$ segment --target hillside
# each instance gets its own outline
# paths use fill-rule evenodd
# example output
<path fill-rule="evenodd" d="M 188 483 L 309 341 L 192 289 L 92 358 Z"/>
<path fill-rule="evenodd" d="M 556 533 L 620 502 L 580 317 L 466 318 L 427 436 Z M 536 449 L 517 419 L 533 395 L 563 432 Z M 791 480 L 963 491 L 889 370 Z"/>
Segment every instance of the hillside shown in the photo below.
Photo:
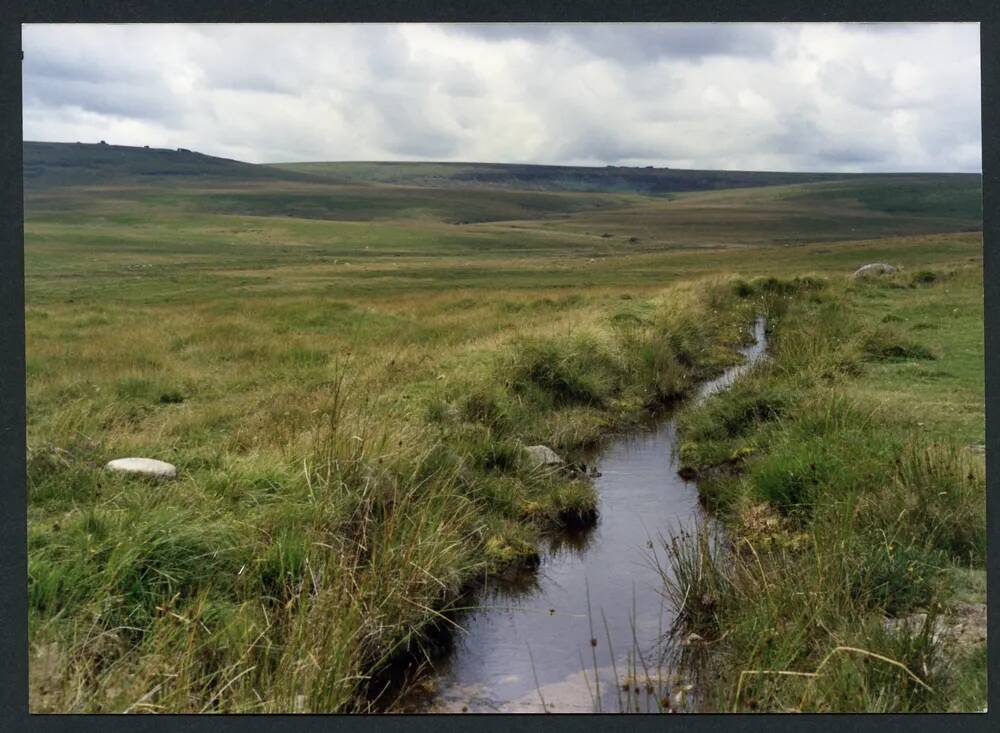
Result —
<path fill-rule="evenodd" d="M 139 222 L 161 215 L 183 219 L 220 215 L 348 222 L 421 222 L 445 227 L 435 236 L 448 240 L 475 236 L 477 249 L 496 237 L 505 249 L 533 237 L 575 247 L 618 244 L 631 250 L 746 244 L 783 244 L 981 230 L 981 176 L 969 174 L 821 174 L 475 164 L 405 163 L 320 163 L 285 166 L 257 165 L 180 150 L 150 149 L 115 145 L 29 142 L 23 145 L 27 217 L 54 221 L 83 215 L 113 217 L 116 223 Z"/>
<path fill-rule="evenodd" d="M 36 142 L 26 141 L 23 145 L 23 170 L 25 189 L 46 189 L 64 186 L 121 184 L 166 181 L 176 178 L 187 178 L 234 180 L 303 180 L 305 176 L 297 173 L 208 155 L 184 149 L 145 148 L 106 144 Z"/>
<path fill-rule="evenodd" d="M 500 189 L 546 192 L 592 192 L 657 194 L 794 184 L 851 179 L 845 174 L 677 170 L 662 168 L 596 167 L 478 163 L 390 162 L 315 162 L 260 165 L 212 156 L 181 148 L 169 149 L 85 143 L 24 142 L 24 176 L 26 187 L 42 189 L 70 185 L 105 185 L 169 180 L 173 177 L 253 181 L 261 180 L 308 181 L 354 185 L 371 184 L 427 188 Z"/>
<path fill-rule="evenodd" d="M 270 167 L 285 171 L 335 177 L 341 180 L 439 188 L 495 188 L 546 191 L 577 191 L 657 194 L 816 182 L 851 178 L 849 174 L 684 170 L 614 166 L 598 167 L 480 163 L 395 162 L 310 162 L 274 164 Z"/>

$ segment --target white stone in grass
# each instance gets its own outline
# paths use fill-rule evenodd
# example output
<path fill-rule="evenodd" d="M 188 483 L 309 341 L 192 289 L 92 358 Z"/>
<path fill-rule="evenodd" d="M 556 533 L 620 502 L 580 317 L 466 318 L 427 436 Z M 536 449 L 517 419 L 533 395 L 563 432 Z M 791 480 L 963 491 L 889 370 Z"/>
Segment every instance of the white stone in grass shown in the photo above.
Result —
<path fill-rule="evenodd" d="M 885 274 L 889 274 L 897 272 L 897 268 L 887 263 L 871 263 L 861 267 L 853 273 L 853 278 L 863 278 L 871 276 L 876 276 Z"/>
<path fill-rule="evenodd" d="M 154 459 L 137 457 L 127 457 L 113 460 L 106 464 L 106 468 L 113 471 L 161 479 L 168 479 L 175 478 L 177 474 L 177 468 L 172 464 Z"/>
<path fill-rule="evenodd" d="M 563 459 L 550 448 L 544 445 L 528 446 L 524 449 L 532 463 L 539 467 L 554 466 L 562 465 L 564 463 Z"/>

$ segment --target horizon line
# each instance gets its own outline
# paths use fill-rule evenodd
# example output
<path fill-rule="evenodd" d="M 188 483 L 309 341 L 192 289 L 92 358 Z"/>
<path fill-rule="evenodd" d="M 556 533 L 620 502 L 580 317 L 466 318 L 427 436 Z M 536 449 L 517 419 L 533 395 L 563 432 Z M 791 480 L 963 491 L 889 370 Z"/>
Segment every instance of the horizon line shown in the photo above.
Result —
<path fill-rule="evenodd" d="M 890 176 L 923 175 L 983 175 L 982 169 L 975 171 L 951 170 L 875 171 L 789 170 L 761 169 L 697 168 L 679 168 L 666 166 L 605 164 L 585 165 L 574 165 L 566 163 L 477 161 L 405 160 L 400 159 L 316 160 L 295 160 L 257 163 L 200 152 L 192 148 L 175 148 L 117 144 L 103 141 L 93 142 L 49 140 L 30 140 L 22 139 L 22 143 L 99 146 L 103 144 L 108 147 L 157 150 L 177 153 L 182 149 L 195 154 L 257 166 L 313 165 L 322 164 L 349 164 L 353 163 L 398 165 L 402 164 L 425 165 L 464 165 L 525 166 L 559 168 L 603 170 L 614 168 L 639 171 L 648 170 L 687 172 L 768 173 L 799 175 L 857 176 L 877 175 Z"/>

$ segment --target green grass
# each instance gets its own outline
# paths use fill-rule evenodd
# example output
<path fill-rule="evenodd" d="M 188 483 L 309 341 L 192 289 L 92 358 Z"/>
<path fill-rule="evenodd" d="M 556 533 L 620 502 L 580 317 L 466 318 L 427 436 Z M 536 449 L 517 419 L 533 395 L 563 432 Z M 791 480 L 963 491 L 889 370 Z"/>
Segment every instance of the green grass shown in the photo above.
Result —
<path fill-rule="evenodd" d="M 711 666 L 723 672 L 706 683 L 710 708 L 809 712 L 979 710 L 985 705 L 985 657 L 980 647 L 958 646 L 934 633 L 936 620 L 948 625 L 953 604 L 985 602 L 985 485 L 983 457 L 972 449 L 984 439 L 982 363 L 981 269 L 975 266 L 925 271 L 917 278 L 901 274 L 871 282 L 832 279 L 826 287 L 771 307 L 772 361 L 723 394 L 681 415 L 681 460 L 688 472 L 701 474 L 700 491 L 727 526 L 732 542 L 712 550 L 707 533 L 675 539 L 663 570 L 669 594 L 684 608 L 679 623 L 709 639 L 722 638 Z M 903 617 L 918 611 L 929 614 L 921 629 L 885 631 L 882 617 Z M 929 318 L 948 316 L 940 330 L 907 328 L 911 317 Z M 932 367 L 939 371 L 932 387 L 914 375 Z M 916 682 L 897 662 L 920 678 Z"/>
<path fill-rule="evenodd" d="M 818 203 L 821 199 L 827 204 L 835 202 L 841 205 L 859 204 L 867 209 L 893 214 L 915 214 L 974 220 L 982 215 L 982 205 L 979 186 L 975 176 L 954 175 L 937 177 L 932 184 L 926 176 L 900 176 L 892 178 L 889 182 L 876 180 L 854 181 L 849 186 L 838 182 L 825 183 L 812 187 L 812 192 L 804 192 L 795 198 L 810 198 Z"/>
<path fill-rule="evenodd" d="M 981 243 L 972 210 L 950 204 L 908 213 L 882 201 L 854 204 L 848 212 L 817 183 L 651 197 L 617 185 L 581 192 L 541 176 L 533 191 L 457 178 L 441 188 L 402 185 L 357 166 L 337 180 L 156 151 L 125 159 L 98 146 L 35 149 L 26 200 L 29 553 L 31 708 L 36 711 L 349 711 L 369 708 L 368 679 L 403 650 L 412 649 L 472 580 L 534 558 L 542 533 L 592 518 L 594 497 L 590 484 L 532 470 L 519 447 L 542 442 L 569 456 L 673 400 L 733 360 L 747 324 L 762 304 L 771 309 L 782 371 L 749 381 L 688 417 L 684 460 L 747 466 L 743 478 L 703 481 L 704 493 L 726 517 L 749 497 L 778 513 L 777 546 L 802 547 L 804 527 L 837 526 L 813 478 L 847 496 L 864 497 L 881 457 L 909 456 L 875 495 L 871 527 L 892 528 L 906 553 L 881 560 L 866 534 L 852 557 L 872 562 L 838 569 L 844 589 L 823 623 L 870 622 L 852 609 L 899 601 L 900 573 L 945 564 L 974 598 L 980 551 L 975 501 L 943 506 L 937 496 L 963 452 L 905 453 L 912 433 L 933 443 L 983 443 Z M 759 625 L 785 618 L 779 664 L 813 660 L 828 647 L 801 649 L 801 606 L 783 605 L 755 606 Z M 104 462 L 125 455 L 147 455 L 176 463 L 180 479 L 159 485 L 107 473 Z M 847 283 L 842 277 L 869 261 L 892 261 L 902 274 L 872 283 Z M 950 679 L 979 679 L 974 653 Z M 905 698 L 890 697 L 841 699 L 876 708 Z M 837 670 L 847 691 L 860 672 L 845 661 Z M 871 430 L 890 418 L 910 432 Z M 927 589 L 940 590 L 940 578 L 922 573 Z M 822 324 L 816 338 L 793 324 Z M 938 702 L 906 698 L 901 710 Z M 889 185 L 879 176 L 847 187 Z M 860 461 L 853 452 L 859 440 L 871 445 Z M 932 652 L 916 642 L 902 655 Z"/>
<path fill-rule="evenodd" d="M 637 421 L 648 407 L 674 397 L 731 359 L 748 314 L 742 304 L 686 287 L 640 305 L 649 320 L 623 330 L 585 301 L 504 300 L 519 326 L 470 351 L 470 342 L 411 320 L 336 303 L 329 308 L 286 307 L 273 299 L 256 315 L 235 312 L 199 323 L 184 306 L 157 323 L 171 338 L 160 340 L 153 331 L 123 343 L 114 338 L 122 310 L 88 319 L 88 344 L 75 344 L 72 372 L 49 366 L 65 348 L 57 318 L 41 318 L 52 338 L 33 338 L 31 443 L 29 461 L 32 638 L 37 654 L 59 655 L 61 673 L 33 683 L 35 709 L 122 710 L 139 701 L 150 710 L 287 710 L 301 704 L 312 710 L 364 710 L 363 680 L 412 643 L 475 577 L 533 558 L 540 531 L 593 520 L 594 496 L 590 484 L 532 470 L 520 446 L 542 441 L 570 456 L 611 429 Z M 182 478 L 162 486 L 106 474 L 102 462 L 122 454 L 153 454 L 177 463 Z M 112 649 L 94 652 L 98 639 L 115 639 Z M 312 654 L 324 661 L 319 667 L 300 667 Z M 163 655 L 179 660 L 159 667 Z"/>

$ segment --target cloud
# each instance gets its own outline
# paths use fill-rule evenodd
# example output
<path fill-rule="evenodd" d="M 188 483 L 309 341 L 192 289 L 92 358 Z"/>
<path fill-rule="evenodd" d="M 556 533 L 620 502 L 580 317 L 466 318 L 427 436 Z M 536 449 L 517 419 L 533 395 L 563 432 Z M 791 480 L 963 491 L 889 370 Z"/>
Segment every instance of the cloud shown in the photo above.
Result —
<path fill-rule="evenodd" d="M 981 162 L 978 26 L 973 24 L 620 24 L 28 25 L 24 27 L 24 138 L 180 147 L 251 161 L 420 159 L 571 164 L 666 165 L 676 167 L 843 171 L 980 170 Z"/>
<path fill-rule="evenodd" d="M 643 24 L 611 23 L 600 24 L 564 23 L 487 24 L 489 23 L 452 25 L 456 31 L 489 41 L 520 41 L 536 44 L 570 43 L 600 58 L 632 62 L 671 58 L 697 60 L 712 56 L 768 56 L 776 47 L 776 27 L 760 24 L 727 24 L 665 23 Z"/>

